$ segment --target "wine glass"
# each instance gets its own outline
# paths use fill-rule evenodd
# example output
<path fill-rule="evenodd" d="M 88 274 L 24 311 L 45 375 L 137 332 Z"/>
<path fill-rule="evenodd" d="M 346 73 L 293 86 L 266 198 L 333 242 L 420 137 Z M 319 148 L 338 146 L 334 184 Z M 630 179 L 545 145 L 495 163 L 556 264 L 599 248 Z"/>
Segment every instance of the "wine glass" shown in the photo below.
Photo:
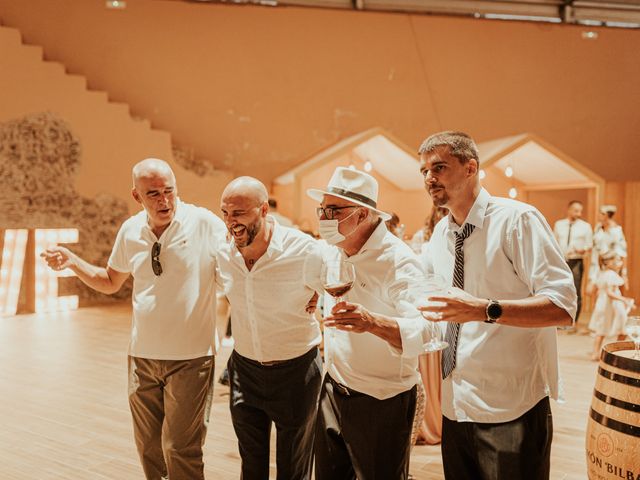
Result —
<path fill-rule="evenodd" d="M 627 320 L 625 327 L 625 332 L 631 339 L 634 343 L 635 348 L 633 358 L 639 361 L 640 357 L 640 316 L 630 316 Z"/>
<path fill-rule="evenodd" d="M 324 290 L 330 295 L 335 298 L 337 303 L 341 302 L 343 299 L 342 297 L 351 289 L 355 280 L 355 268 L 353 264 L 347 261 L 341 260 L 336 261 L 327 261 L 322 265 L 321 278 Z"/>
<path fill-rule="evenodd" d="M 418 307 L 443 306 L 443 302 L 437 302 L 429 301 L 427 297 L 443 295 L 447 293 L 447 285 L 445 279 L 441 275 L 433 274 L 426 274 L 424 282 L 420 289 L 414 292 L 415 304 Z M 425 312 L 421 312 L 427 324 L 427 329 L 430 338 L 428 342 L 423 345 L 423 350 L 428 353 L 435 352 L 443 350 L 449 346 L 447 342 L 443 340 L 442 330 L 438 322 L 434 321 L 431 313 Z"/>

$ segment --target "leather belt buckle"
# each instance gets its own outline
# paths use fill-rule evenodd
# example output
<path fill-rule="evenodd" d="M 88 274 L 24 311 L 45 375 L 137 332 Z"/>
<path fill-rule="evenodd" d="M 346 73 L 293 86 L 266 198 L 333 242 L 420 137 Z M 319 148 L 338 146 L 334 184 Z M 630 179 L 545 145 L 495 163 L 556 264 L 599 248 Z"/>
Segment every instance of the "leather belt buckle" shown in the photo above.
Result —
<path fill-rule="evenodd" d="M 261 366 L 269 367 L 278 365 L 283 363 L 286 361 L 269 361 L 267 362 L 259 362 Z"/>
<path fill-rule="evenodd" d="M 329 377 L 330 381 L 340 394 L 344 396 L 351 396 L 351 392 L 349 388 L 333 379 L 330 375 Z"/>

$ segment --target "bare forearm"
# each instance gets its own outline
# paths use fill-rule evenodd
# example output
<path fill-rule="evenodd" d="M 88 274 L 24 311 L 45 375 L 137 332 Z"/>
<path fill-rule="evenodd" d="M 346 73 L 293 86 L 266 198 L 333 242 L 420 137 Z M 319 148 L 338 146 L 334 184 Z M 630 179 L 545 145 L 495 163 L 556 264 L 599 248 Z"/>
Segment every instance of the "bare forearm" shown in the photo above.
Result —
<path fill-rule="evenodd" d="M 108 294 L 112 294 L 118 291 L 121 285 L 116 285 L 109 275 L 105 267 L 99 267 L 91 264 L 82 259 L 74 253 L 71 259 L 72 262 L 69 268 L 74 272 L 81 281 L 91 288 L 102 293 Z"/>
<path fill-rule="evenodd" d="M 544 296 L 535 296 L 529 298 L 518 300 L 500 300 L 503 312 L 497 323 L 504 325 L 526 328 L 552 327 L 571 326 L 573 322 L 569 314 L 563 309 L 557 306 L 548 298 Z M 488 302 L 484 303 L 485 310 Z"/>
<path fill-rule="evenodd" d="M 399 326 L 396 320 L 379 314 L 372 314 L 374 318 L 374 326 L 369 332 L 388 342 L 392 346 L 397 349 L 402 350 L 402 340 Z"/>

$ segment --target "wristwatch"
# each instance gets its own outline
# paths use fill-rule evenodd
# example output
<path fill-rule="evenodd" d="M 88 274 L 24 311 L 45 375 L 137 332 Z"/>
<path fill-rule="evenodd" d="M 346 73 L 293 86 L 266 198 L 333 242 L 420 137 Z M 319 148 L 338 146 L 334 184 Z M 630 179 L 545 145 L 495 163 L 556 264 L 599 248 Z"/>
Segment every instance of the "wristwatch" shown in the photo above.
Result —
<path fill-rule="evenodd" d="M 498 301 L 489 299 L 489 303 L 486 308 L 486 318 L 485 323 L 489 323 L 493 324 L 501 317 L 503 312 L 501 304 Z"/>

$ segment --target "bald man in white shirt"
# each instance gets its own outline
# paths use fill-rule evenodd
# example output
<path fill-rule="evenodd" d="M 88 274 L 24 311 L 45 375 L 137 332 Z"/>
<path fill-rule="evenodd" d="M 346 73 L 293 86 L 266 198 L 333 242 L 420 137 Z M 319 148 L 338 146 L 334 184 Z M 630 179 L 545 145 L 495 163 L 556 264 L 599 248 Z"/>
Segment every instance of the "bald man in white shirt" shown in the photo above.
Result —
<path fill-rule="evenodd" d="M 441 132 L 426 139 L 420 148 L 420 164 L 426 188 L 436 206 L 448 208 L 449 214 L 436 225 L 429 247 L 431 270 L 449 280 L 453 286 L 449 295 L 431 298 L 445 306 L 421 308 L 443 323 L 449 347 L 443 351 L 442 411 L 443 415 L 442 454 L 446 480 L 478 480 L 549 479 L 550 451 L 553 432 L 549 397 L 558 398 L 559 381 L 556 327 L 572 326 L 576 308 L 576 293 L 572 275 L 545 219 L 534 207 L 514 200 L 493 197 L 480 185 L 478 151 L 474 141 L 463 132 Z"/>
<path fill-rule="evenodd" d="M 311 480 L 312 471 L 313 436 L 322 372 L 322 361 L 318 346 L 321 341 L 321 332 L 309 301 L 322 287 L 320 280 L 322 253 L 314 239 L 296 229 L 282 226 L 269 214 L 267 191 L 262 183 L 251 177 L 239 177 L 228 184 L 222 195 L 221 206 L 224 220 L 232 241 L 220 249 L 218 255 L 220 284 L 230 303 L 232 327 L 235 343 L 228 365 L 230 388 L 230 411 L 242 461 L 241 474 L 243 480 L 267 480 L 269 475 L 270 433 L 273 423 L 277 429 L 276 448 L 277 480 Z"/>
<path fill-rule="evenodd" d="M 315 441 L 315 480 L 366 479 L 404 480 L 408 478 L 411 431 L 415 412 L 418 357 L 423 351 L 423 329 L 424 321 L 414 305 L 420 287 L 425 279 L 420 261 L 408 245 L 388 231 L 385 222 L 391 216 L 377 208 L 378 186 L 376 179 L 362 171 L 338 167 L 325 190 L 310 189 L 307 194 L 320 203 L 318 211 L 320 234 L 327 243 L 335 246 L 327 249 L 326 260 L 346 260 L 355 266 L 355 282 L 343 301 L 334 306 L 325 321 L 325 350 L 326 372 L 321 393 Z"/>
<path fill-rule="evenodd" d="M 150 158 L 137 163 L 133 169 L 133 197 L 144 209 L 124 222 L 118 233 L 106 268 L 91 265 L 64 247 L 54 247 L 43 254 L 50 267 L 58 270 L 69 268 L 88 286 L 100 292 L 109 294 L 117 292 L 129 276 L 133 276 L 133 313 L 129 355 L 129 402 L 134 424 L 134 437 L 146 479 L 196 480 L 205 478 L 202 451 L 207 429 L 212 398 L 215 348 L 215 255 L 224 238 L 224 223 L 210 211 L 179 201 L 175 176 L 170 166 L 162 160 Z"/>

